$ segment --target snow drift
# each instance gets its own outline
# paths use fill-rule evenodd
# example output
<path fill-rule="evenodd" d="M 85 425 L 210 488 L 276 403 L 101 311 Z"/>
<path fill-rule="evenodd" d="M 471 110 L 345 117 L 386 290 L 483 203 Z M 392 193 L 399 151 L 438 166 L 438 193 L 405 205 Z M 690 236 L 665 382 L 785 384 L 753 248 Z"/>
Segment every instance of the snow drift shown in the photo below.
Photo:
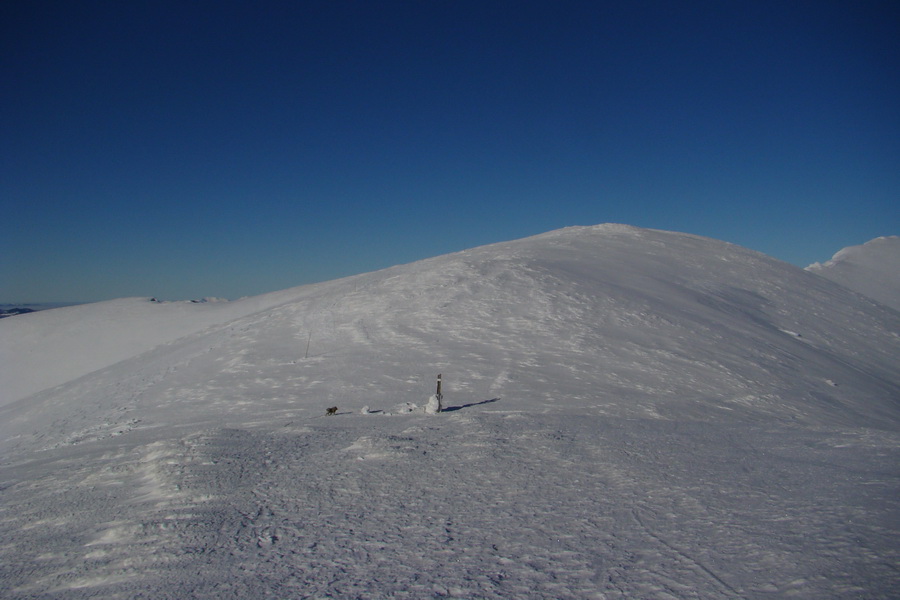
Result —
<path fill-rule="evenodd" d="M 118 597 L 153 588 L 155 597 L 608 598 L 888 597 L 897 586 L 898 442 L 900 438 L 900 314 L 825 278 L 737 246 L 691 235 L 607 225 L 571 228 L 252 299 L 254 310 L 198 321 L 189 310 L 169 318 L 186 333 L 116 362 L 108 359 L 56 376 L 60 384 L 0 407 L 0 449 L 3 453 L 0 580 L 19 597 Z M 29 347 L 31 371 L 57 369 L 42 326 L 63 313 L 50 311 L 3 321 L 30 318 L 29 329 L 0 329 L 6 348 Z M 154 326 L 153 304 L 142 303 L 122 339 Z M 436 373 L 443 373 L 445 413 L 424 414 Z M 71 328 L 61 342 L 77 348 L 84 335 Z M 81 307 L 100 322 L 111 305 Z M 319 419 L 329 406 L 340 407 L 337 416 Z M 12 389 L 27 390 L 7 371 Z"/>
<path fill-rule="evenodd" d="M 900 237 L 896 236 L 878 237 L 862 245 L 845 248 L 836 253 L 828 262 L 811 264 L 807 269 L 852 289 L 896 310 L 900 310 Z"/>

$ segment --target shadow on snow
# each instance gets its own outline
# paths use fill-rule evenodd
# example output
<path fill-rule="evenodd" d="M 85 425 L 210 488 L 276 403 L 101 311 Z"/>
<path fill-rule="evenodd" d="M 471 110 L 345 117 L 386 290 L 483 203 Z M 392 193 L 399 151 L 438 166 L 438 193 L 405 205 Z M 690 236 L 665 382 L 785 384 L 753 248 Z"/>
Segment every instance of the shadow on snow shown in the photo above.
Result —
<path fill-rule="evenodd" d="M 477 406 L 495 402 L 500 400 L 499 396 L 498 398 L 493 398 L 493 399 L 456 406 L 452 406 L 443 408 L 441 412 L 450 412 Z"/>

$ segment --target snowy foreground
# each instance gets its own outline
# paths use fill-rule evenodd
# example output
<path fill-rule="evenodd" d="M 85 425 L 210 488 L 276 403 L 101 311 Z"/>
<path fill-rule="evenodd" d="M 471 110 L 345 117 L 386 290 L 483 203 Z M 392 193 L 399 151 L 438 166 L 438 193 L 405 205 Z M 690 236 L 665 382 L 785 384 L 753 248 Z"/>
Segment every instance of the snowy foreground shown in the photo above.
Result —
<path fill-rule="evenodd" d="M 897 598 L 900 574 L 900 312 L 816 274 L 723 242 L 681 234 L 607 225 L 563 230 L 344 279 L 224 304 L 158 303 L 135 299 L 21 315 L 0 321 L 4 366 L 0 416 L 0 598 L 276 598 L 421 599 Z M 427 415 L 423 409 L 442 372 L 445 413 Z"/>

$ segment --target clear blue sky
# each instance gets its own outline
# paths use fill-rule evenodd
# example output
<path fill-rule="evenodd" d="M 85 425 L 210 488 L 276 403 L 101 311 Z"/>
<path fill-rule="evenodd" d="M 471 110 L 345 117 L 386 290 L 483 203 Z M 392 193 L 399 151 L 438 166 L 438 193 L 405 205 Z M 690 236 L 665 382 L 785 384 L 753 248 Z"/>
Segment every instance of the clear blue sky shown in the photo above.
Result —
<path fill-rule="evenodd" d="M 84 1 L 5 0 L 0 6 L 0 210 L 0 302 L 91 301 L 131 295 L 181 299 L 215 296 L 234 298 L 334 278 L 567 226 L 614 222 L 700 234 L 743 245 L 802 266 L 878 236 L 900 234 L 900 6 L 897 2 L 756 0 L 583 2 L 469 1 Z"/>

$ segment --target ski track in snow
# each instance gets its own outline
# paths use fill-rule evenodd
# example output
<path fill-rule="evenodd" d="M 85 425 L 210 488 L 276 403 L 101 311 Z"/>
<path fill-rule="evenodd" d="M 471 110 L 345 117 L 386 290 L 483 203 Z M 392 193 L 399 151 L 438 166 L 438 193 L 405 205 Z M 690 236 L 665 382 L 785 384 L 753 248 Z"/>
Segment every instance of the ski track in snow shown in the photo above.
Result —
<path fill-rule="evenodd" d="M 607 226 L 604 253 L 585 251 L 589 230 L 540 236 L 539 261 L 528 255 L 531 242 L 499 245 L 298 290 L 261 302 L 270 308 L 181 338 L 0 408 L 0 597 L 21 600 L 108 598 L 591 599 L 895 598 L 900 583 L 900 431 L 897 426 L 897 313 L 842 293 L 835 285 L 798 270 L 803 286 L 789 283 L 795 273 L 740 249 L 709 251 L 707 240 Z M 426 416 L 421 409 L 439 372 L 444 372 L 444 414 Z M 635 237 L 652 252 L 635 256 Z M 338 415 L 324 417 L 327 406 L 339 406 Z"/>

